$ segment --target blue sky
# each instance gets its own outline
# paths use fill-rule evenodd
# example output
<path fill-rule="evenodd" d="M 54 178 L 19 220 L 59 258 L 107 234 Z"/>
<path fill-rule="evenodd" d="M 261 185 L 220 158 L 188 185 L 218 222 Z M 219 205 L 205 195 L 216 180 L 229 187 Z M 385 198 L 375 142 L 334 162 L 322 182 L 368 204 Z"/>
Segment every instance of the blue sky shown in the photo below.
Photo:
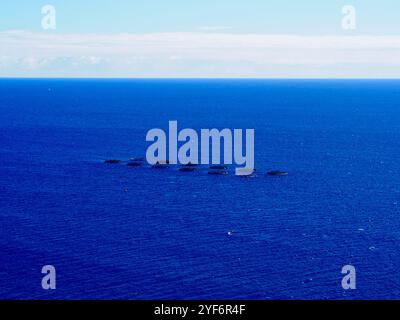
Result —
<path fill-rule="evenodd" d="M 359 24 L 356 34 L 400 34 L 400 2 L 396 0 L 307 0 L 300 1 L 288 0 L 189 0 L 148 0 L 144 1 L 132 0 L 51 0 L 47 1 L 35 0 L 21 0 L 17 1 L 3 0 L 1 5 L 0 18 L 0 30 L 19 29 L 40 31 L 40 8 L 46 4 L 52 4 L 57 8 L 58 18 L 58 32 L 103 32 L 117 33 L 122 32 L 142 33 L 149 32 L 188 32 L 195 31 L 205 26 L 223 26 L 230 27 L 231 32 L 241 33 L 306 34 L 335 34 L 342 33 L 340 26 L 340 12 L 343 5 L 354 5 L 357 9 Z"/>
<path fill-rule="evenodd" d="M 333 77 L 399 77 L 400 56 L 398 42 L 400 34 L 400 0 L 305 0 L 301 1 L 287 0 L 200 0 L 149 0 L 145 1 L 129 0 L 51 0 L 47 1 L 29 0 L 10 1 L 2 0 L 0 15 L 0 76 L 38 76 L 149 77 Z M 49 3 L 56 8 L 57 29 L 49 31 L 41 28 L 41 7 Z M 352 5 L 356 8 L 357 30 L 345 30 L 341 29 L 342 9 L 343 5 Z"/>

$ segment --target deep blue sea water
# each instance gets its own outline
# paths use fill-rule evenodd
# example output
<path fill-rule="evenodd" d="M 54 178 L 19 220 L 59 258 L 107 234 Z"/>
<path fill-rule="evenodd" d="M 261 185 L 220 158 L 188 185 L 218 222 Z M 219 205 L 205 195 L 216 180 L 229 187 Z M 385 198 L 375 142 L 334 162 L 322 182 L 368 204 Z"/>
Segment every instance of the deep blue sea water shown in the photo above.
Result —
<path fill-rule="evenodd" d="M 382 299 L 400 298 L 400 81 L 368 81 L 204 80 L 21 80 L 1 79 L 0 85 L 0 298 L 17 299 Z M 179 128 L 255 128 L 256 165 L 259 175 L 253 179 L 244 179 L 233 176 L 209 176 L 205 172 L 183 173 L 174 168 L 160 170 L 103 164 L 104 159 L 144 156 L 147 145 L 145 135 L 149 129 L 159 127 L 167 129 L 169 120 L 177 120 Z M 41 267 L 50 264 L 57 268 L 57 290 L 46 291 L 41 288 Z M 341 288 L 341 268 L 349 263 L 357 269 L 357 290 L 346 291 Z M 275 168 L 290 172 L 287 177 L 270 177 L 262 174 Z"/>

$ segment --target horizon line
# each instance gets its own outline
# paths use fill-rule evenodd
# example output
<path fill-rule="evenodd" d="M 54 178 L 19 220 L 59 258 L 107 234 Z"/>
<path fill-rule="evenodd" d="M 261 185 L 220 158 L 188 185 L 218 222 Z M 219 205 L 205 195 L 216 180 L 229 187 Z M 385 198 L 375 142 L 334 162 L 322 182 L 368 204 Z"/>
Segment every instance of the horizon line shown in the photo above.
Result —
<path fill-rule="evenodd" d="M 0 76 L 0 80 L 16 79 L 37 80 L 77 80 L 367 80 L 365 81 L 372 80 L 378 81 L 393 80 L 400 80 L 400 77 L 370 77 L 349 77 L 345 78 L 325 77 L 294 77 L 290 78 L 280 77 L 178 77 L 112 77 L 92 77 L 88 76 L 80 77 L 73 76 L 69 77 L 35 77 L 4 76 Z"/>

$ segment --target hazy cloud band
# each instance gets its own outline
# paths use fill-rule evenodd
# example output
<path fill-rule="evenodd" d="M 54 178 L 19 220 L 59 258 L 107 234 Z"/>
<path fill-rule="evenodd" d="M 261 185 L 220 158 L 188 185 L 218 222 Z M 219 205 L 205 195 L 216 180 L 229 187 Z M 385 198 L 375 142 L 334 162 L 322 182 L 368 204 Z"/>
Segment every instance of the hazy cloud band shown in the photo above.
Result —
<path fill-rule="evenodd" d="M 0 76 L 86 77 L 235 77 L 324 78 L 351 77 L 400 78 L 400 36 L 311 36 L 211 33 L 108 34 L 64 34 L 48 32 L 6 31 L 0 33 Z"/>

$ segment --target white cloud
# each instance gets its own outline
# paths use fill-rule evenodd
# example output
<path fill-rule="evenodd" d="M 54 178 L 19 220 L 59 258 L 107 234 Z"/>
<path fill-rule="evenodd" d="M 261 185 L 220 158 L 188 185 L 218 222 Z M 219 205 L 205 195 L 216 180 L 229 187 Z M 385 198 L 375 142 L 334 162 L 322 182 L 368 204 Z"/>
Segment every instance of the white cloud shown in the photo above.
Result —
<path fill-rule="evenodd" d="M 400 77 L 400 36 L 309 36 L 214 33 L 201 32 L 197 33 L 114 34 L 63 34 L 47 32 L 37 33 L 25 31 L 0 31 L 0 76 L 93 76 L 116 77 L 282 77 L 292 78 L 323 77 Z"/>

